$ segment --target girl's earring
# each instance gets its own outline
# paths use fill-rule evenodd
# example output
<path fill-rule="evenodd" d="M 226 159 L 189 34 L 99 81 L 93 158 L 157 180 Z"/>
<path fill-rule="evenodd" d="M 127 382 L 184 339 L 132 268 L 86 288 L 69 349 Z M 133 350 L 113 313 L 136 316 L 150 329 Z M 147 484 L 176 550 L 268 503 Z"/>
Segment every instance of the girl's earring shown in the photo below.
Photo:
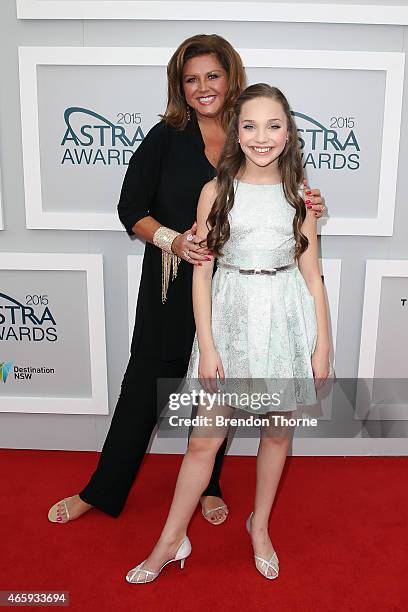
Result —
<path fill-rule="evenodd" d="M 189 121 L 191 120 L 190 109 L 188 105 L 187 106 L 187 120 Z"/>
<path fill-rule="evenodd" d="M 240 138 L 238 138 L 237 141 L 237 143 L 240 143 Z"/>

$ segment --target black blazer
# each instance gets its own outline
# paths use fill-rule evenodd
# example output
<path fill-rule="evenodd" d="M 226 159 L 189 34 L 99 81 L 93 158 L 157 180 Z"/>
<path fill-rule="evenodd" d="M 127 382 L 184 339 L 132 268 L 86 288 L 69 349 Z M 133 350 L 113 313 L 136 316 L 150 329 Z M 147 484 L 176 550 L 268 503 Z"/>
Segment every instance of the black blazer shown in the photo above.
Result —
<path fill-rule="evenodd" d="M 213 179 L 216 173 L 204 153 L 205 146 L 197 121 L 191 121 L 185 130 L 178 130 L 161 121 L 152 128 L 132 156 L 124 180 L 118 206 L 119 217 L 129 235 L 133 235 L 132 228 L 135 223 L 149 214 L 164 225 L 182 233 L 194 224 L 199 196 L 203 185 Z M 168 361 L 182 358 L 187 359 L 190 354 L 195 331 L 192 303 L 192 264 L 182 260 L 179 265 L 177 278 L 169 283 L 166 304 L 161 303 L 161 249 L 146 242 L 136 313 L 135 325 L 132 342 L 132 352 L 139 350 L 157 354 L 161 360 Z"/>

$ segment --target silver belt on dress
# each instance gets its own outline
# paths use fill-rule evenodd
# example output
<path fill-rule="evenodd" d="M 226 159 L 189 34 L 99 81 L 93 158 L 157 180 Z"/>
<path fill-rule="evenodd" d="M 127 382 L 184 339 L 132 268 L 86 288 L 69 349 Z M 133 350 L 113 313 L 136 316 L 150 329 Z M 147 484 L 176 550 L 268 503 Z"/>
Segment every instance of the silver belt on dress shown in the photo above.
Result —
<path fill-rule="evenodd" d="M 255 269 L 244 269 L 237 266 L 232 265 L 217 261 L 217 266 L 223 268 L 239 271 L 240 274 L 245 274 L 249 275 L 256 274 L 260 274 L 275 275 L 279 271 L 287 270 L 295 267 L 298 265 L 294 262 L 283 266 L 269 269 L 253 268 Z"/>

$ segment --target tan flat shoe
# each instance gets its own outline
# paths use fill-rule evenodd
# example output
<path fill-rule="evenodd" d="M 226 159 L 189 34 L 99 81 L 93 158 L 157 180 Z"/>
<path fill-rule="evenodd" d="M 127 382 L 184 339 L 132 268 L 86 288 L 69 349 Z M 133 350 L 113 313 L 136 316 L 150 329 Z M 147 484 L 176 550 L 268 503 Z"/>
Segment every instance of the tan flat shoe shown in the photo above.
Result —
<path fill-rule="evenodd" d="M 48 519 L 50 522 L 63 524 L 71 521 L 80 517 L 93 507 L 92 505 L 86 504 L 90 507 L 84 509 L 82 512 L 78 513 L 74 516 L 71 507 L 71 514 L 68 508 L 69 501 L 79 496 L 77 495 L 62 499 L 51 507 L 48 513 Z"/>
<path fill-rule="evenodd" d="M 55 504 L 51 507 L 48 513 L 48 521 L 55 523 L 66 523 L 71 520 L 66 502 L 72 498 L 66 498 L 61 500 Z"/>
<path fill-rule="evenodd" d="M 226 519 L 228 515 L 228 508 L 226 504 L 222 504 L 222 505 L 206 510 L 205 511 L 203 507 L 202 509 L 202 514 L 205 519 L 211 524 L 215 525 L 219 525 L 223 523 Z M 211 520 L 210 515 L 220 510 L 224 510 L 225 512 L 224 517 L 220 519 L 216 520 Z"/>

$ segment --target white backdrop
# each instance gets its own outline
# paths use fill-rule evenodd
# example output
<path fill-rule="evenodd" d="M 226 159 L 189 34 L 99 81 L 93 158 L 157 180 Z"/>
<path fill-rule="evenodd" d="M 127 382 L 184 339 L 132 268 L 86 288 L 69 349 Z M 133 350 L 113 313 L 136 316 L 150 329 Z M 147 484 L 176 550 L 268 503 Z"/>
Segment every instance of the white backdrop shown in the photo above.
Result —
<path fill-rule="evenodd" d="M 91 256 L 99 256 L 98 288 L 87 299 L 89 339 L 98 338 L 83 371 L 92 366 L 92 399 L 78 398 L 77 408 L 62 401 L 20 401 L 10 381 L 0 382 L 0 445 L 7 447 L 100 450 L 114 409 L 128 356 L 128 337 L 132 327 L 144 244 L 130 239 L 122 229 L 115 212 L 128 157 L 165 107 L 165 63 L 182 39 L 200 32 L 216 32 L 230 40 L 242 55 L 250 83 L 262 80 L 280 86 L 287 94 L 295 114 L 310 183 L 320 188 L 326 197 L 330 217 L 318 224 L 321 235 L 321 266 L 328 297 L 337 377 L 351 381 L 360 378 L 407 378 L 405 351 L 407 337 L 397 329 L 407 329 L 406 210 L 407 178 L 398 162 L 407 154 L 407 113 L 404 95 L 404 66 L 408 29 L 408 8 L 401 3 L 387 1 L 313 5 L 307 2 L 263 3 L 206 2 L 204 11 L 202 2 L 105 2 L 73 1 L 7 0 L 0 5 L 2 57 L 8 58 L 0 102 L 1 191 L 0 214 L 3 284 L 16 288 L 16 277 L 10 285 L 17 252 L 28 262 L 42 252 L 51 264 L 49 269 L 63 269 Z M 322 409 L 325 426 L 317 439 L 302 431 L 293 443 L 293 454 L 398 454 L 407 452 L 404 395 L 398 384 L 383 388 L 368 384 L 373 406 L 362 429 L 357 418 L 356 401 L 366 410 L 367 385 L 350 391 L 346 384 L 339 385 Z M 7 339 L 0 323 L 0 363 L 25 357 L 24 343 L 11 345 L 13 333 Z M 151 449 L 160 452 L 180 452 L 185 441 L 159 438 Z M 256 452 L 255 440 L 234 440 L 230 452 L 241 454 Z M 388 367 L 394 361 L 399 364 L 397 370 Z M 71 297 L 61 301 L 69 308 Z M 378 413 L 387 425 L 378 424 Z"/>

